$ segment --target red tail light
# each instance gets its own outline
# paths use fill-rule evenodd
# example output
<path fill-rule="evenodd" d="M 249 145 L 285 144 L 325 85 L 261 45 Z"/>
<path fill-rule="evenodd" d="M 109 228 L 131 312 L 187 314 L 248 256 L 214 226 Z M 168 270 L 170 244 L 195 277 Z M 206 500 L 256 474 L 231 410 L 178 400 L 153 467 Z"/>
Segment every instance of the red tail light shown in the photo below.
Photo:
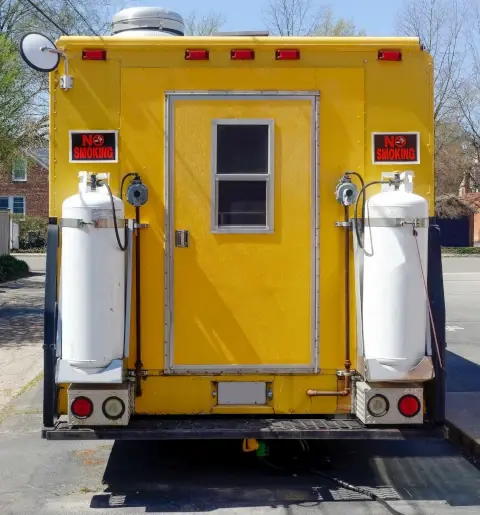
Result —
<path fill-rule="evenodd" d="M 300 51 L 296 49 L 277 49 L 275 55 L 277 60 L 296 60 L 300 59 Z"/>
<path fill-rule="evenodd" d="M 251 60 L 255 59 L 255 53 L 253 50 L 245 49 L 242 49 L 238 50 L 232 50 L 231 53 L 231 59 L 234 60 Z"/>
<path fill-rule="evenodd" d="M 421 406 L 420 400 L 413 395 L 409 394 L 400 398 L 398 405 L 398 409 L 401 414 L 406 417 L 411 418 L 415 416 L 420 412 Z"/>
<path fill-rule="evenodd" d="M 190 50 L 186 50 L 185 55 L 185 59 L 188 60 L 209 60 L 209 52 L 208 50 L 196 49 L 192 49 Z"/>
<path fill-rule="evenodd" d="M 85 397 L 80 396 L 75 398 L 71 405 L 71 411 L 74 416 L 80 419 L 84 419 L 90 417 L 93 412 L 93 404 L 91 400 Z"/>
<path fill-rule="evenodd" d="M 89 49 L 85 49 L 87 50 L 83 50 L 82 57 L 83 60 L 106 60 L 106 56 L 107 54 L 105 50 Z"/>
<path fill-rule="evenodd" d="M 402 52 L 400 51 L 383 51 L 383 50 L 378 52 L 378 60 L 387 61 L 402 61 Z"/>

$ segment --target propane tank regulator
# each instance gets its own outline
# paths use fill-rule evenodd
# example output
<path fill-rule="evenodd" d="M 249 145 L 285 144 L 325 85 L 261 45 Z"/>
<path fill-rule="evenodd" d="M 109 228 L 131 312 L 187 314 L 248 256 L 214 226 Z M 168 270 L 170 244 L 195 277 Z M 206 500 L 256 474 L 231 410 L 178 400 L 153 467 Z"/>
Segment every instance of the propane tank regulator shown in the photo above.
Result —
<path fill-rule="evenodd" d="M 134 207 L 140 207 L 146 204 L 148 200 L 148 189 L 144 183 L 142 182 L 141 178 L 137 176 L 130 183 L 127 189 L 126 196 L 127 201 Z"/>
<path fill-rule="evenodd" d="M 358 190 L 356 185 L 350 181 L 349 177 L 342 177 L 342 178 L 337 185 L 335 193 L 337 202 L 338 201 L 344 206 L 349 206 L 354 204 L 358 194 Z"/>

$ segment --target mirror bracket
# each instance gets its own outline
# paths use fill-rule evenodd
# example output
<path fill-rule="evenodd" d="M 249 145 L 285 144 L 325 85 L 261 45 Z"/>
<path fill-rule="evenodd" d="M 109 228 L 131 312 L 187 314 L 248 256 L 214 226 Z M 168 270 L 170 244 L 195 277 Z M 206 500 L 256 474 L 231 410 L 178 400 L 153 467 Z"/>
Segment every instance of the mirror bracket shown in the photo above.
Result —
<path fill-rule="evenodd" d="M 55 53 L 61 56 L 65 62 L 65 74 L 60 77 L 60 89 L 67 91 L 73 88 L 73 77 L 69 73 L 68 58 L 65 52 L 62 51 L 55 48 L 43 47 L 42 46 L 41 51 Z"/>
<path fill-rule="evenodd" d="M 60 88 L 67 91 L 73 88 L 73 77 L 65 74 L 60 77 Z"/>

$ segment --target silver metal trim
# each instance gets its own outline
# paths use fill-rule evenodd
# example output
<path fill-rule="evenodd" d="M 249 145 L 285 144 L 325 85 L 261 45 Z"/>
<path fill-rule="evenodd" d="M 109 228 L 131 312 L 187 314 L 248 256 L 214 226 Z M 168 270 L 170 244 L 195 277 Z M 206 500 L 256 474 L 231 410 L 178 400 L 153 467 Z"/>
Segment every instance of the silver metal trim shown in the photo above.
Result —
<path fill-rule="evenodd" d="M 320 278 L 319 247 L 319 197 L 320 193 L 319 182 L 320 175 L 319 166 L 319 105 L 320 93 L 316 91 L 245 91 L 165 91 L 165 174 L 164 178 L 165 212 L 165 309 L 164 355 L 165 359 L 164 370 L 166 374 L 177 375 L 185 375 L 214 374 L 223 375 L 232 373 L 237 374 L 271 374 L 280 373 L 289 375 L 311 373 L 319 373 L 319 354 L 320 350 L 319 333 L 319 288 Z M 246 365 L 241 367 L 224 365 L 218 366 L 174 365 L 173 307 L 174 303 L 173 275 L 174 259 L 173 180 L 174 115 L 173 108 L 175 100 L 224 100 L 229 97 L 238 100 L 308 100 L 312 103 L 311 113 L 312 117 L 311 124 L 311 200 L 313 209 L 311 211 L 312 244 L 311 261 L 311 318 L 312 322 L 311 333 L 311 363 L 306 365 Z"/>
<path fill-rule="evenodd" d="M 271 119 L 243 119 L 216 119 L 212 120 L 211 131 L 211 137 L 212 141 L 211 150 L 211 196 L 210 200 L 211 210 L 211 232 L 214 234 L 270 234 L 274 232 L 274 150 L 274 141 L 275 135 L 274 128 L 275 122 Z M 217 174 L 217 129 L 218 125 L 264 125 L 268 127 L 268 169 L 267 174 Z M 218 185 L 220 181 L 259 181 L 266 182 L 266 226 L 248 225 L 238 225 L 218 226 L 218 202 L 219 190 Z"/>
<path fill-rule="evenodd" d="M 264 375 L 281 373 L 291 375 L 311 373 L 315 373 L 315 369 L 310 365 L 297 365 L 293 364 L 285 365 L 274 365 L 270 364 L 261 366 L 255 365 L 244 365 L 240 367 L 236 366 L 228 365 L 204 366 L 206 365 L 175 365 L 170 368 L 168 372 L 171 375 L 200 375 L 204 374 L 225 375 L 237 375 L 260 374 Z"/>
<path fill-rule="evenodd" d="M 319 168 L 320 164 L 319 158 L 320 154 L 320 94 L 318 91 L 313 97 L 311 112 L 311 178 L 312 182 L 311 187 L 311 194 L 313 199 L 314 209 L 312 209 L 312 219 L 311 223 L 312 255 L 311 275 L 313 275 L 311 298 L 311 308 L 313 312 L 311 316 L 311 337 L 313 338 L 312 361 L 314 365 L 314 373 L 320 373 L 320 330 L 319 326 L 320 314 L 320 172 Z"/>
<path fill-rule="evenodd" d="M 297 100 L 300 96 L 307 100 L 311 100 L 311 97 L 319 97 L 319 91 L 309 90 L 288 91 L 286 90 L 248 90 L 244 91 L 230 90 L 185 90 L 179 91 L 169 90 L 164 93 L 168 97 L 175 97 L 176 99 L 191 100 L 191 97 L 208 97 L 209 100 L 216 99 L 223 99 L 234 96 L 237 99 L 251 99 L 255 96 L 257 100 L 263 100 L 267 95 L 273 98 L 278 97 Z"/>
<path fill-rule="evenodd" d="M 128 220 L 127 227 L 127 241 L 126 264 L 126 269 L 125 308 L 124 340 L 124 356 L 126 359 L 129 355 L 130 345 L 131 310 L 132 288 L 132 278 L 133 236 L 134 220 Z"/>
<path fill-rule="evenodd" d="M 375 359 L 371 358 L 366 358 L 363 356 L 358 356 L 358 369 L 368 382 L 396 382 L 400 383 L 405 382 L 425 382 L 433 379 L 435 375 L 432 358 L 428 355 L 421 358 L 416 366 L 405 372 L 400 372 L 390 367 L 384 366 Z"/>
<path fill-rule="evenodd" d="M 363 321 L 363 278 L 364 256 L 364 250 L 359 246 L 356 234 L 354 230 L 353 235 L 354 270 L 356 318 L 356 330 L 357 364 L 363 358 L 364 348 Z M 352 220 L 352 226 L 355 230 L 355 225 L 358 221 Z M 361 370 L 359 366 L 356 367 Z"/>
<path fill-rule="evenodd" d="M 165 93 L 165 118 L 164 122 L 165 130 L 165 135 L 164 139 L 165 145 L 164 152 L 165 156 L 164 171 L 164 225 L 165 242 L 164 261 L 164 287 L 165 291 L 164 302 L 164 368 L 166 372 L 170 370 L 173 363 L 173 339 L 172 332 L 173 316 L 172 312 L 173 302 L 173 251 L 174 247 L 173 212 L 172 208 L 173 200 L 173 190 L 171 176 L 173 173 L 173 156 L 171 150 L 174 142 L 173 119 L 173 98 Z"/>
<path fill-rule="evenodd" d="M 56 365 L 56 370 L 55 383 L 58 384 L 66 383 L 87 384 L 119 384 L 123 382 L 125 376 L 125 372 L 122 359 L 114 359 L 107 367 L 96 373 L 89 373 L 86 371 L 70 365 L 67 360 L 58 359 Z"/>
<path fill-rule="evenodd" d="M 60 226 L 63 228 L 82 228 L 86 226 L 90 226 L 101 229 L 106 228 L 114 228 L 115 226 L 114 222 L 112 218 L 104 218 L 96 219 L 91 222 L 86 222 L 82 219 L 70 218 L 61 218 L 59 221 Z M 126 224 L 125 219 L 117 219 L 117 228 L 125 228 Z"/>
<path fill-rule="evenodd" d="M 365 227 L 398 227 L 411 226 L 417 228 L 427 228 L 429 225 L 429 218 L 416 218 L 408 220 L 403 218 L 365 218 Z"/>

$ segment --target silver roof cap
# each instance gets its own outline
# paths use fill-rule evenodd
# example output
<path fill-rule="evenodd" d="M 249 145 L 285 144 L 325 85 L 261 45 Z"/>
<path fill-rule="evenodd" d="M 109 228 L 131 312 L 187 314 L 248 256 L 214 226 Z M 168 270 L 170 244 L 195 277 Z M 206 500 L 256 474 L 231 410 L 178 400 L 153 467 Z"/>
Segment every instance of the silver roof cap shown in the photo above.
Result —
<path fill-rule="evenodd" d="M 185 30 L 184 21 L 181 15 L 173 11 L 158 7 L 132 7 L 120 11 L 113 16 L 112 31 L 113 35 L 125 34 L 128 30 L 128 35 L 135 37 L 137 30 L 140 37 L 147 34 L 156 35 L 174 35 L 183 36 Z"/>

